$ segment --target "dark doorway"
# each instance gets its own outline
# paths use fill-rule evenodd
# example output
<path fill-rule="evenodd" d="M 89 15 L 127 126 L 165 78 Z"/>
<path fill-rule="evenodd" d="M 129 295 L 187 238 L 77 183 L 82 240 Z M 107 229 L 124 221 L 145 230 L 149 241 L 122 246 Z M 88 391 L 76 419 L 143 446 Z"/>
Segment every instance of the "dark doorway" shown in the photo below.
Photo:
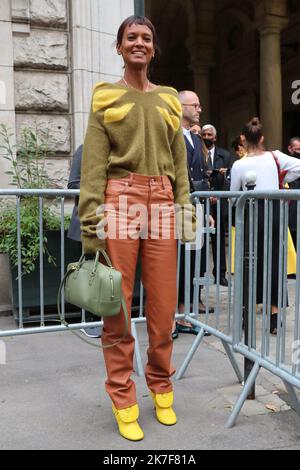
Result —
<path fill-rule="evenodd" d="M 285 112 L 283 116 L 283 151 L 287 153 L 287 149 L 290 138 L 298 136 L 299 138 L 300 132 L 300 110 L 298 111 L 293 111 Z"/>
<path fill-rule="evenodd" d="M 152 81 L 163 85 L 172 86 L 178 90 L 194 88 L 194 81 L 193 72 L 190 63 L 190 57 L 188 49 L 186 45 L 188 38 L 188 21 L 186 12 L 180 1 L 174 0 L 171 2 L 168 0 L 155 1 L 145 0 L 145 13 L 151 20 L 155 26 L 158 34 L 159 42 L 161 49 L 161 53 L 160 57 L 156 56 L 150 71 Z"/>

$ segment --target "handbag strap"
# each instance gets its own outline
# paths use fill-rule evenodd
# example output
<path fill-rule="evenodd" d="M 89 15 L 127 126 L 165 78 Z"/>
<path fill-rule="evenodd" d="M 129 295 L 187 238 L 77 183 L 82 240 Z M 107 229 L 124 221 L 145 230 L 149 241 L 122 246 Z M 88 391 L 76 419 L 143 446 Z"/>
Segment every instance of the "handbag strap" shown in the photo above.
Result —
<path fill-rule="evenodd" d="M 279 189 L 284 189 L 284 184 L 283 182 L 285 177 L 287 173 L 287 170 L 281 170 L 279 161 L 277 156 L 272 150 L 271 153 L 276 164 L 277 170 L 278 175 Z"/>
<path fill-rule="evenodd" d="M 70 330 L 72 334 L 73 334 L 86 343 L 94 347 L 99 347 L 103 349 L 107 349 L 115 346 L 122 342 L 125 337 L 127 336 L 129 323 L 128 317 L 128 313 L 124 297 L 122 292 L 121 303 L 123 310 L 125 321 L 125 326 L 124 331 L 122 337 L 115 342 L 103 345 L 95 344 L 87 340 L 74 330 Z M 62 291 L 65 286 L 66 281 L 69 275 L 77 269 L 75 265 L 67 271 L 62 280 L 59 287 L 57 297 L 57 309 L 60 320 L 62 324 L 69 328 L 69 325 L 65 319 L 62 315 L 61 308 L 61 297 Z M 112 267 L 111 262 L 107 254 L 103 249 L 101 252 L 104 256 L 105 260 L 107 261 L 110 266 L 108 267 Z M 99 253 L 97 251 L 96 260 L 99 260 Z M 82 255 L 78 263 L 78 265 L 83 258 Z"/>
<path fill-rule="evenodd" d="M 101 255 L 102 254 L 105 259 L 105 260 L 107 263 L 108 267 L 112 268 L 113 266 L 111 261 L 108 255 L 105 250 L 101 249 L 103 250 L 100 250 Z M 97 252 L 98 254 L 99 252 L 99 251 Z"/>

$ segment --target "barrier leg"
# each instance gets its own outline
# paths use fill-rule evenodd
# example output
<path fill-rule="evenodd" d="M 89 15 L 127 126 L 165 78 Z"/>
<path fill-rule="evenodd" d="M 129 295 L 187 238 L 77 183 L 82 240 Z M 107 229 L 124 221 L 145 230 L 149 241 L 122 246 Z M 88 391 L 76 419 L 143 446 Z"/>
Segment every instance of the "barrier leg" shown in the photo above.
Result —
<path fill-rule="evenodd" d="M 178 380 L 182 378 L 186 370 L 203 338 L 205 333 L 204 329 L 200 329 L 200 330 L 194 341 L 192 346 L 183 363 L 178 371 L 175 376 L 175 379 Z"/>
<path fill-rule="evenodd" d="M 257 363 L 255 363 L 247 380 L 245 384 L 242 392 L 238 400 L 235 405 L 233 410 L 226 424 L 226 428 L 232 428 L 235 424 L 235 423 L 244 403 L 247 399 L 247 397 L 249 394 L 255 382 L 257 377 L 260 370 L 260 365 Z"/>
<path fill-rule="evenodd" d="M 300 402 L 295 390 L 293 386 L 287 382 L 285 381 L 283 381 L 288 393 L 291 404 L 291 406 L 297 413 L 300 417 Z"/>
<path fill-rule="evenodd" d="M 136 368 L 136 373 L 139 377 L 143 377 L 144 375 L 144 371 L 142 363 L 138 338 L 136 326 L 136 322 L 132 322 L 131 326 L 132 332 L 132 334 L 135 340 L 135 349 L 134 353 Z"/>
<path fill-rule="evenodd" d="M 244 382 L 243 381 L 243 375 L 236 360 L 233 352 L 231 348 L 228 343 L 222 340 L 222 343 L 226 353 L 230 361 L 239 382 L 240 383 Z"/>

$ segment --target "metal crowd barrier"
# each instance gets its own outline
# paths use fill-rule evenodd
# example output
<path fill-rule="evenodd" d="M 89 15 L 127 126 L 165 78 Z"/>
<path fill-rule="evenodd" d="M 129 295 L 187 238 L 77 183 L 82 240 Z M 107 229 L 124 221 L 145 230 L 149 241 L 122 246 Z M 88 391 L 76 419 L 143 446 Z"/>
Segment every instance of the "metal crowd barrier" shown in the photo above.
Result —
<path fill-rule="evenodd" d="M 257 191 L 244 193 L 238 192 L 197 192 L 192 195 L 195 204 L 203 204 L 205 214 L 215 213 L 216 229 L 210 228 L 208 217 L 205 215 L 204 232 L 205 247 L 192 251 L 190 245 L 179 243 L 178 258 L 178 270 L 180 265 L 181 250 L 185 251 L 185 286 L 184 314 L 176 312 L 176 319 L 183 318 L 200 329 L 176 376 L 177 380 L 182 377 L 207 332 L 220 340 L 230 361 L 234 372 L 241 383 L 244 379 L 237 362 L 235 352 L 241 354 L 247 359 L 253 362 L 253 367 L 240 396 L 227 423 L 227 427 L 233 426 L 261 367 L 265 368 L 282 379 L 288 391 L 293 406 L 300 415 L 300 404 L 294 388 L 300 388 L 300 324 L 299 320 L 300 288 L 300 257 L 297 258 L 297 277 L 295 283 L 295 295 L 289 295 L 289 307 L 287 307 L 287 274 L 288 200 L 297 200 L 297 226 L 300 222 L 300 191 L 280 191 L 262 193 Z M 76 330 L 91 326 L 101 326 L 103 322 L 86 322 L 84 310 L 78 323 L 70 323 L 68 327 L 62 324 L 46 326 L 44 299 L 43 229 L 43 208 L 46 200 L 55 198 L 61 223 L 60 232 L 60 278 L 65 274 L 65 232 L 64 227 L 66 198 L 79 195 L 79 190 L 0 190 L 0 197 L 16 198 L 18 250 L 18 292 L 19 312 L 18 329 L 0 331 L 0 337 L 14 336 L 61 331 Z M 22 287 L 21 206 L 23 196 L 39 198 L 39 227 L 40 247 L 39 266 L 40 324 L 36 327 L 23 327 Z M 279 316 L 277 337 L 270 336 L 269 329 L 271 309 L 270 302 L 270 294 L 272 239 L 268 236 L 272 231 L 273 200 L 279 200 L 280 210 L 279 283 L 278 294 Z M 257 313 L 256 303 L 257 255 L 257 245 L 256 236 L 258 228 L 257 209 L 260 200 L 264 201 L 265 211 L 265 235 L 264 239 L 267 255 L 263 276 L 264 280 L 262 314 Z M 141 376 L 144 374 L 136 325 L 146 321 L 143 315 L 143 287 L 141 283 L 140 290 L 139 317 L 132 319 L 132 333 L 136 340 L 135 351 L 136 373 Z M 225 217 L 227 272 L 228 287 L 221 287 L 220 280 L 221 221 Z M 211 238 L 214 234 L 216 242 L 216 281 L 212 275 Z M 244 243 L 248 236 L 249 262 L 248 275 L 244 277 Z M 232 231 L 234 206 L 236 206 L 235 227 L 235 246 L 234 267 L 232 261 L 232 250 L 234 239 Z M 206 314 L 198 314 L 199 291 L 201 286 L 201 299 L 206 306 Z M 245 204 L 250 200 L 247 212 L 249 220 L 249 234 L 245 237 Z M 249 326 L 246 338 L 243 329 L 243 315 L 245 320 L 245 312 L 249 312 L 246 319 Z M 196 258 L 194 273 L 190 274 L 192 257 Z M 201 270 L 201 257 L 205 252 L 206 266 Z M 190 299 L 190 288 L 194 286 L 193 301 L 191 306 Z M 300 248 L 300 231 L 297 233 L 297 248 Z M 65 316 L 64 299 L 62 292 L 62 315 Z M 209 307 L 214 307 L 214 314 L 209 314 Z M 291 349 L 292 345 L 298 345 L 298 350 Z M 245 277 L 250 281 L 245 287 Z M 290 312 L 294 306 L 294 315 Z M 287 351 L 292 351 L 288 358 Z M 246 295 L 247 303 L 243 299 Z"/>
<path fill-rule="evenodd" d="M 43 208 L 45 203 L 45 199 L 55 200 L 57 215 L 60 219 L 60 279 L 62 279 L 66 270 L 65 261 L 65 248 L 66 248 L 64 223 L 65 219 L 65 206 L 66 198 L 74 197 L 79 195 L 80 190 L 24 190 L 8 189 L 6 190 L 0 190 L 0 196 L 2 201 L 4 197 L 15 200 L 17 223 L 17 242 L 18 246 L 17 261 L 18 299 L 18 328 L 11 330 L 4 330 L 0 331 L 0 338 L 3 337 L 15 336 L 63 331 L 78 330 L 88 327 L 103 325 L 103 321 L 99 321 L 87 322 L 85 316 L 85 310 L 79 311 L 80 321 L 76 323 L 69 323 L 68 326 L 61 324 L 55 306 L 52 315 L 45 316 L 45 282 L 44 265 L 43 242 L 44 233 Z M 37 197 L 39 206 L 39 259 L 38 263 L 39 275 L 39 326 L 29 327 L 24 328 L 24 319 L 23 296 L 24 294 L 22 270 L 21 215 L 22 197 Z M 143 368 L 139 348 L 136 324 L 137 323 L 146 321 L 142 316 L 143 305 L 141 301 L 139 308 L 140 312 L 139 318 L 132 319 L 132 333 L 136 341 L 135 360 L 136 358 L 136 370 L 138 375 L 143 375 Z M 62 318 L 66 319 L 64 293 L 62 290 L 61 305 Z M 52 323 L 56 321 L 60 324 L 47 326 L 46 323 Z M 143 299 L 142 285 L 141 287 L 141 299 Z M 72 313 L 68 316 L 75 316 Z M 72 261 L 76 261 L 75 256 Z"/>
<path fill-rule="evenodd" d="M 233 338 L 233 295 L 235 284 L 235 277 L 233 273 L 232 253 L 233 247 L 233 208 L 237 198 L 242 194 L 238 192 L 220 191 L 216 192 L 209 191 L 205 192 L 196 192 L 191 195 L 196 204 L 201 202 L 205 207 L 204 214 L 214 214 L 215 224 L 214 231 L 209 226 L 209 220 L 207 215 L 205 221 L 205 242 L 204 247 L 195 253 L 195 271 L 189 275 L 190 271 L 191 253 L 188 246 L 184 246 L 185 252 L 185 320 L 199 328 L 199 332 L 179 369 L 176 374 L 175 379 L 181 379 L 207 332 L 219 339 L 223 346 L 239 382 L 243 382 L 243 377 L 232 350 Z M 221 224 L 224 238 L 226 233 L 226 244 L 225 255 L 227 259 L 227 275 L 228 287 L 221 287 L 220 282 L 221 269 L 220 264 L 221 240 Z M 210 243 L 212 234 L 215 234 L 216 253 L 215 280 L 212 274 Z M 207 309 L 205 315 L 198 313 L 199 291 L 202 286 L 201 299 Z M 193 305 L 189 303 L 190 289 L 194 285 L 193 298 Z M 206 264 L 200 272 L 201 258 L 205 254 Z M 214 314 L 209 313 L 209 307 L 214 307 Z"/>
<path fill-rule="evenodd" d="M 79 190 L 26 190 L 6 189 L 0 191 L 0 198 L 14 199 L 17 221 L 17 278 L 18 286 L 17 290 L 18 306 L 18 312 L 17 319 L 19 327 L 11 330 L 0 330 L 0 337 L 19 336 L 23 335 L 75 330 L 79 330 L 87 327 L 98 326 L 103 326 L 103 321 L 86 322 L 85 311 L 79 312 L 80 320 L 76 323 L 69 323 L 69 327 L 61 324 L 56 309 L 56 302 L 51 315 L 45 315 L 45 283 L 43 241 L 44 232 L 43 211 L 45 200 L 55 200 L 57 215 L 60 219 L 60 279 L 62 279 L 66 270 L 65 261 L 66 246 L 64 222 L 65 220 L 65 206 L 66 198 L 74 197 L 79 195 Z M 34 197 L 38 198 L 39 212 L 39 258 L 38 262 L 39 276 L 39 326 L 24 327 L 25 320 L 30 322 L 30 318 L 24 318 L 24 308 L 23 304 L 24 286 L 24 279 L 22 275 L 22 269 L 21 216 L 22 198 Z M 131 318 L 132 333 L 135 339 L 135 357 L 136 365 L 135 369 L 138 376 L 144 376 L 144 371 L 140 351 L 136 325 L 140 323 L 145 323 L 146 319 L 143 315 L 143 306 L 144 292 L 142 283 L 140 283 L 139 310 L 139 314 L 138 318 Z M 64 319 L 68 316 L 65 310 L 64 293 L 62 290 L 61 305 L 62 316 Z M 177 314 L 175 318 L 182 318 L 184 314 Z M 60 324 L 55 325 L 48 325 L 56 321 Z M 76 261 L 75 254 L 71 261 Z M 37 321 L 35 316 L 32 321 Z M 73 316 L 72 312 L 69 316 Z"/>
<path fill-rule="evenodd" d="M 232 427 L 235 423 L 239 413 L 249 393 L 253 387 L 261 367 L 281 378 L 288 392 L 291 405 L 300 416 L 300 403 L 295 388 L 300 389 L 300 312 L 299 308 L 300 300 L 300 255 L 296 259 L 296 280 L 287 282 L 289 254 L 291 239 L 289 231 L 289 214 L 291 210 L 289 202 L 294 201 L 294 212 L 290 213 L 297 219 L 290 221 L 300 228 L 300 191 L 291 190 L 268 191 L 249 191 L 243 194 L 239 199 L 236 210 L 236 250 L 240 255 L 235 257 L 235 281 L 233 331 L 233 350 L 239 353 L 252 362 L 252 369 L 245 383 L 244 388 L 237 402 L 227 423 L 227 427 Z M 278 261 L 278 273 L 277 304 L 278 309 L 277 336 L 270 334 L 272 271 Z M 264 261 L 262 275 L 263 279 L 262 286 L 258 286 L 259 253 L 258 231 L 262 229 L 259 225 L 260 221 L 259 214 L 263 205 L 264 220 L 262 232 Z M 262 287 L 262 309 L 260 315 L 257 311 L 256 299 L 256 289 Z M 298 227 L 295 249 L 298 254 L 300 247 L 300 231 Z M 248 325 L 248 336 L 243 329 L 246 321 Z M 244 265 L 244 253 L 249 261 L 248 265 Z"/>
<path fill-rule="evenodd" d="M 206 261 L 205 276 L 200 276 L 201 253 L 196 255 L 195 271 L 192 278 L 186 276 L 185 283 L 186 288 L 185 319 L 199 328 L 199 332 L 176 375 L 177 380 L 182 377 L 203 339 L 205 331 L 217 338 L 221 341 L 239 381 L 245 383 L 241 393 L 226 424 L 228 428 L 233 426 L 246 399 L 251 396 L 251 391 L 255 389 L 255 380 L 262 367 L 282 379 L 289 395 L 290 403 L 300 416 L 300 403 L 294 387 L 300 389 L 300 256 L 297 256 L 293 272 L 296 276 L 296 280 L 287 281 L 288 271 L 288 246 L 292 240 L 289 231 L 289 202 L 295 201 L 297 214 L 296 226 L 300 227 L 300 191 L 281 190 L 270 192 L 249 191 L 245 192 L 219 192 L 195 193 L 191 196 L 205 201 L 207 214 L 211 212 L 211 197 L 217 197 L 216 217 L 217 257 L 217 284 L 212 280 L 209 253 L 209 238 L 211 230 L 206 226 Z M 221 288 L 218 282 L 220 271 L 220 221 L 222 216 L 221 209 L 222 199 L 227 205 L 227 256 L 228 288 Z M 272 255 L 275 248 L 278 252 L 278 294 L 277 298 L 278 312 L 278 331 L 276 336 L 270 334 L 271 304 Z M 265 257 L 263 265 L 262 301 L 260 310 L 256 304 L 258 257 L 258 224 L 264 223 L 264 251 Z M 272 204 L 277 204 L 279 223 L 278 231 L 279 239 L 278 247 L 273 246 L 273 220 L 275 211 Z M 245 369 L 250 366 L 249 374 L 242 374 L 235 358 L 235 352 L 244 356 Z M 206 313 L 204 317 L 198 314 L 199 286 L 202 286 L 202 300 L 206 305 Z M 264 204 L 264 222 L 258 220 L 258 204 Z M 194 292 L 193 307 L 189 303 L 189 289 L 192 283 L 195 287 Z M 190 263 L 190 254 L 186 251 L 185 272 L 189 271 Z M 235 207 L 235 239 L 232 235 L 233 209 Z M 300 229 L 297 233 L 296 252 L 300 250 Z M 210 306 L 215 306 L 215 314 L 207 314 Z M 232 262 L 232 248 L 234 243 L 234 262 Z M 248 260 L 247 266 L 244 259 Z"/>

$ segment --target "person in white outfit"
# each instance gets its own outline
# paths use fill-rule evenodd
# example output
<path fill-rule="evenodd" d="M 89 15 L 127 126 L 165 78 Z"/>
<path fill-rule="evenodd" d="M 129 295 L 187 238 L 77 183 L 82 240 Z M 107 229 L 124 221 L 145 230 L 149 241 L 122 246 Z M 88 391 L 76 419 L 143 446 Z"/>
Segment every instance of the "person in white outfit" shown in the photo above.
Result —
<path fill-rule="evenodd" d="M 289 156 L 278 150 L 274 151 L 267 151 L 264 147 L 264 139 L 262 126 L 258 118 L 254 118 L 244 126 L 241 137 L 244 145 L 247 151 L 247 156 L 233 164 L 231 171 L 231 184 L 230 189 L 233 191 L 246 190 L 246 173 L 249 171 L 255 172 L 257 177 L 255 190 L 270 191 L 280 189 L 279 174 L 285 174 L 283 183 L 287 183 L 297 179 L 300 175 L 300 160 Z M 278 297 L 279 250 L 279 219 L 280 212 L 279 201 L 273 201 L 273 226 L 272 249 L 271 299 L 271 313 L 270 332 L 277 335 Z M 264 251 L 264 223 L 265 217 L 264 210 L 264 200 L 258 200 L 258 241 L 257 264 L 257 296 L 256 303 L 263 303 L 263 291 L 264 285 L 263 281 Z"/>

